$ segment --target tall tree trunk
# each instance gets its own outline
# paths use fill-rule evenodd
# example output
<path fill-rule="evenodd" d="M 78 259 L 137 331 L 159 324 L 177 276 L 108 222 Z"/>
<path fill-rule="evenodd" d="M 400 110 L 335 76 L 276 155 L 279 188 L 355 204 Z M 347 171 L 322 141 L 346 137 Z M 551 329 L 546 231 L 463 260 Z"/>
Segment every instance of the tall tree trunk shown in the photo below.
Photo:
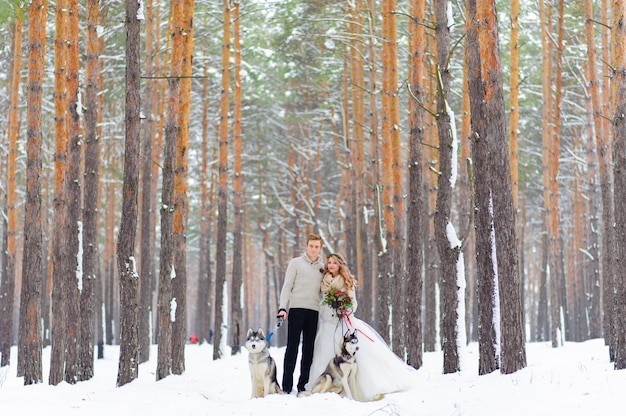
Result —
<path fill-rule="evenodd" d="M 590 295 L 587 304 L 589 311 L 589 338 L 602 338 L 602 309 L 600 261 L 600 253 L 599 235 L 600 231 L 599 218 L 599 195 L 598 184 L 599 174 L 598 169 L 599 165 L 596 158 L 596 145 L 594 140 L 593 117 L 593 109 L 591 97 L 587 96 L 586 102 L 587 118 L 586 128 L 584 133 L 585 139 L 587 167 L 587 179 L 588 199 L 586 203 L 584 216 L 589 219 L 589 224 L 585 225 L 588 240 L 587 245 L 590 258 L 585 261 L 585 289 Z M 586 70 L 590 70 L 589 65 Z M 587 79 L 591 79 L 588 74 Z"/>
<path fill-rule="evenodd" d="M 498 305 L 498 299 L 496 287 L 496 277 L 494 268 L 493 235 L 493 217 L 490 207 L 492 196 L 490 191 L 488 149 L 486 140 L 485 111 L 484 101 L 485 93 L 485 87 L 482 78 L 482 59 L 480 52 L 479 32 L 485 28 L 481 26 L 476 5 L 476 0 L 469 0 L 467 4 L 468 18 L 466 45 L 466 65 L 468 73 L 469 92 L 471 108 L 472 146 L 472 156 L 475 175 L 474 187 L 475 191 L 474 208 L 474 215 L 476 227 L 477 299 L 478 314 L 479 370 L 480 375 L 491 373 L 500 367 L 498 327 L 494 314 Z"/>
<path fill-rule="evenodd" d="M 241 297 L 243 284 L 243 226 L 242 185 L 242 107 L 241 76 L 240 72 L 241 62 L 240 25 L 239 0 L 234 0 L 233 5 L 233 51 L 234 55 L 233 102 L 234 109 L 233 116 L 233 257 L 232 286 L 230 302 L 230 324 L 231 354 L 234 355 L 240 352 L 241 342 L 243 335 L 243 314 Z"/>
<path fill-rule="evenodd" d="M 426 197 L 428 215 L 424 219 L 422 226 L 423 234 L 428 237 L 425 246 L 424 311 L 424 350 L 430 352 L 435 351 L 441 328 L 438 319 L 438 303 L 437 294 L 440 289 L 441 275 L 438 253 L 435 240 L 434 221 L 434 214 L 436 210 L 437 183 L 438 177 L 434 172 L 438 172 L 438 156 L 436 151 L 437 143 L 437 129 L 436 118 L 433 122 L 427 121 L 425 125 L 425 143 L 433 144 L 424 148 L 424 160 L 428 162 L 423 165 L 422 175 L 425 183 L 423 193 Z M 436 78 L 431 76 L 425 84 L 425 103 L 430 113 L 435 113 L 436 89 Z M 435 61 L 425 68 L 426 72 L 434 70 Z"/>
<path fill-rule="evenodd" d="M 606 71 L 607 65 L 603 65 L 602 78 L 598 77 L 597 61 L 594 38 L 595 30 L 592 4 L 591 0 L 585 0 L 584 4 L 588 70 L 589 74 L 589 91 L 591 96 L 595 137 L 595 142 L 597 149 L 602 208 L 601 256 L 603 308 L 603 324 L 605 340 L 610 347 L 610 356 L 613 357 L 613 333 L 612 328 L 613 306 L 613 293 L 614 257 L 611 248 L 614 244 L 614 230 L 612 225 L 614 216 L 613 204 L 611 158 L 609 132 L 605 127 L 605 118 L 602 114 L 609 114 L 603 102 L 604 97 L 608 102 L 608 77 Z M 601 8 L 603 16 L 602 22 L 606 22 L 607 7 L 606 0 L 604 0 Z M 608 45 L 604 45 L 604 27 L 603 32 L 603 52 L 608 53 Z M 604 80 L 604 91 L 600 90 L 600 79 Z M 602 57 L 607 62 L 608 54 Z"/>
<path fill-rule="evenodd" d="M 51 346 L 49 384 L 56 385 L 63 381 L 65 372 L 66 326 L 67 303 L 64 299 L 65 274 L 63 270 L 65 252 L 64 248 L 63 233 L 66 217 L 66 199 L 64 195 L 64 182 L 67 158 L 67 29 L 68 25 L 67 8 L 67 0 L 60 0 L 55 9 L 55 42 L 54 46 L 55 64 L 54 94 L 55 134 L 54 169 L 53 232 L 51 239 L 52 251 L 51 328 Z"/>
<path fill-rule="evenodd" d="M 376 45 L 375 16 L 375 0 L 368 0 L 367 12 L 368 18 L 368 64 L 369 72 L 368 76 L 369 86 L 369 120 L 368 124 L 369 130 L 368 157 L 371 162 L 367 168 L 366 178 L 369 200 L 373 201 L 375 210 L 378 205 L 375 201 L 375 192 L 373 191 L 380 182 L 379 143 L 379 131 L 377 97 Z M 363 291 L 371 296 L 375 289 L 374 274 L 380 276 L 379 272 L 375 272 L 374 267 L 374 261 L 369 262 L 370 267 L 369 271 L 364 271 L 366 275 L 362 281 L 363 285 Z M 372 323 L 379 328 L 378 310 L 372 298 L 371 304 L 371 308 L 362 315 L 365 319 Z M 378 236 L 377 221 L 370 221 L 369 232 L 374 236 Z M 381 246 L 379 239 L 375 237 L 377 249 Z"/>
<path fill-rule="evenodd" d="M 18 16 L 13 27 L 13 38 L 12 57 L 10 80 L 10 101 L 8 129 L 8 149 L 6 195 L 7 206 L 6 221 L 6 255 L 3 264 L 3 273 L 0 291 L 0 367 L 4 367 L 10 364 L 11 347 L 13 338 L 13 313 L 15 297 L 16 263 L 16 237 L 17 225 L 16 192 L 17 143 L 20 129 L 18 114 L 18 109 L 21 63 L 23 22 L 22 17 Z"/>
<path fill-rule="evenodd" d="M 159 324 L 158 343 L 158 356 L 156 380 L 160 380 L 168 376 L 172 370 L 173 326 L 179 311 L 174 297 L 173 284 L 177 272 L 175 253 L 177 241 L 174 232 L 174 226 L 176 206 L 176 153 L 177 139 L 180 134 L 180 87 L 182 71 L 182 62 L 184 54 L 184 0 L 176 0 L 171 3 L 172 24 L 171 28 L 172 52 L 169 77 L 167 81 L 168 89 L 167 120 L 165 126 L 165 140 L 163 154 L 163 160 L 161 210 L 161 244 L 158 301 L 158 320 Z"/>
<path fill-rule="evenodd" d="M 395 230 L 394 219 L 399 213 L 394 212 L 394 183 L 393 162 L 395 157 L 394 152 L 394 146 L 398 132 L 396 119 L 398 99 L 396 94 L 397 84 L 397 54 L 395 18 L 396 4 L 395 0 L 382 2 L 382 35 L 383 39 L 382 48 L 382 108 L 381 112 L 382 160 L 382 173 L 381 177 L 382 197 L 381 214 L 384 219 L 381 235 L 383 239 L 379 261 L 379 276 L 376 289 L 378 296 L 377 302 L 380 308 L 377 312 L 378 318 L 378 329 L 385 341 L 391 343 L 392 329 L 389 324 L 392 312 L 392 287 L 397 284 L 394 276 L 393 251 L 395 236 Z"/>
<path fill-rule="evenodd" d="M 106 326 L 105 331 L 105 342 L 109 345 L 113 345 L 115 336 L 114 327 L 114 311 L 115 273 L 115 265 L 114 254 L 115 250 L 114 235 L 115 221 L 114 210 L 107 210 L 105 213 L 104 259 L 105 279 L 104 285 L 105 321 Z M 107 203 L 112 205 L 116 203 L 116 195 L 113 181 L 107 181 L 105 196 Z M 117 165 L 115 159 L 114 151 L 110 146 L 106 146 L 106 156 L 107 162 L 113 166 Z"/>
<path fill-rule="evenodd" d="M 519 51 L 518 36 L 519 26 L 518 22 L 519 12 L 519 0 L 511 0 L 510 11 L 511 15 L 509 49 L 510 56 L 509 103 L 509 145 L 510 161 L 511 181 L 514 207 L 517 213 L 519 204 L 518 201 L 519 179 L 518 164 L 518 147 L 519 107 Z"/>
<path fill-rule="evenodd" d="M 20 331 L 18 351 L 18 364 L 23 368 L 24 384 L 29 385 L 42 382 L 41 300 L 42 280 L 44 273 L 42 253 L 41 188 L 42 148 L 42 128 L 41 124 L 42 106 L 42 87 L 44 68 L 47 0 L 34 0 L 28 8 L 28 19 L 29 23 L 28 46 L 27 139 L 26 148 L 27 154 L 24 226 L 24 244 L 22 270 L 22 284 L 20 306 Z"/>
<path fill-rule="evenodd" d="M 424 260 L 423 252 L 424 246 L 424 236 L 422 232 L 422 224 L 424 219 L 422 168 L 422 143 L 424 139 L 424 114 L 421 106 L 424 100 L 423 85 L 425 75 L 423 61 L 425 57 L 425 0 L 411 0 L 410 5 L 410 11 L 412 18 L 409 22 L 408 31 L 410 35 L 409 48 L 410 57 L 409 62 L 409 87 L 411 92 L 408 105 L 409 113 L 409 157 L 407 163 L 409 175 L 407 214 L 407 237 L 406 262 L 407 266 L 406 275 L 406 292 L 407 298 L 406 329 L 407 363 L 416 368 L 421 368 L 423 359 L 422 348 L 422 290 L 423 282 L 422 271 Z"/>
<path fill-rule="evenodd" d="M 141 239 L 140 243 L 141 261 L 139 272 L 141 277 L 139 284 L 140 289 L 139 310 L 139 362 L 143 363 L 149 361 L 151 340 L 150 333 L 150 323 L 152 312 L 152 290 L 154 277 L 153 268 L 153 258 L 154 218 L 152 214 L 155 210 L 156 201 L 152 192 L 152 144 L 154 136 L 157 113 L 156 102 L 157 84 L 153 77 L 155 72 L 153 51 L 154 37 L 154 23 L 153 4 L 152 0 L 147 0 L 145 7 L 145 74 L 148 78 L 145 82 L 144 99 L 143 103 L 145 118 L 142 127 L 142 147 L 141 188 L 141 218 L 140 231 Z"/>
<path fill-rule="evenodd" d="M 186 239 L 188 211 L 187 189 L 189 120 L 193 47 L 193 20 L 194 0 L 185 0 L 183 7 L 183 52 L 181 70 L 183 77 L 180 83 L 180 107 L 179 134 L 176 141 L 176 162 L 174 184 L 174 206 L 173 231 L 175 244 L 174 257 L 175 277 L 172 281 L 172 294 L 176 301 L 176 319 L 173 323 L 172 334 L 172 373 L 181 375 L 184 371 L 184 353 L 187 336 L 187 300 Z"/>
<path fill-rule="evenodd" d="M 449 31 L 446 8 L 447 2 L 442 0 L 435 0 L 436 16 L 437 68 L 436 74 L 438 83 L 437 106 L 437 123 L 439 138 L 439 170 L 436 212 L 435 213 L 435 232 L 440 261 L 442 289 L 441 294 L 442 316 L 442 336 L 444 359 L 443 370 L 446 374 L 460 371 L 460 337 L 464 330 L 464 324 L 459 326 L 458 306 L 463 299 L 459 298 L 459 291 L 463 289 L 460 281 L 465 276 L 459 276 L 457 263 L 461 254 L 461 247 L 459 243 L 450 238 L 451 234 L 455 234 L 451 219 L 451 201 L 454 178 L 452 174 L 453 160 L 456 160 L 452 121 L 448 101 L 451 75 L 448 67 L 449 45 Z"/>
<path fill-rule="evenodd" d="M 365 148 L 365 87 L 364 64 L 363 21 L 363 0 L 356 0 L 348 10 L 350 22 L 349 30 L 353 35 L 350 48 L 351 90 L 353 113 L 352 135 L 353 139 L 353 156 L 355 175 L 355 208 L 354 212 L 355 224 L 355 257 L 351 259 L 360 284 L 357 288 L 359 303 L 359 312 L 365 311 L 366 315 L 360 315 L 364 317 L 370 313 L 372 307 L 371 286 L 370 292 L 366 293 L 365 287 L 362 283 L 366 281 L 365 272 L 372 274 L 369 265 L 367 227 L 366 189 L 365 185 L 366 173 L 364 168 Z"/>
<path fill-rule="evenodd" d="M 521 298 L 521 284 L 519 266 L 519 256 L 515 223 L 515 210 L 511 182 L 508 145 L 506 146 L 506 127 L 501 67 L 499 57 L 499 42 L 496 15 L 495 0 L 488 2 L 481 2 L 477 12 L 478 18 L 487 25 L 485 30 L 478 33 L 481 46 L 481 62 L 483 78 L 485 85 L 485 118 L 488 122 L 485 125 L 486 140 L 488 145 L 490 187 L 493 204 L 493 224 L 495 236 L 496 258 L 497 268 L 498 292 L 500 297 L 501 373 L 509 374 L 526 366 L 526 356 L 524 344 L 524 333 Z M 500 177 L 498 181 L 494 181 L 497 172 Z"/>
<path fill-rule="evenodd" d="M 224 292 L 226 288 L 226 256 L 227 208 L 228 192 L 227 188 L 228 170 L 228 128 L 230 56 L 230 7 L 229 0 L 223 0 L 223 29 L 221 63 L 220 121 L 219 127 L 218 198 L 218 214 L 216 246 L 216 278 L 215 301 L 214 343 L 213 358 L 217 359 L 221 357 L 222 332 L 225 327 L 226 317 L 223 316 Z"/>
<path fill-rule="evenodd" d="M 121 309 L 120 324 L 120 354 L 117 381 L 117 386 L 122 386 L 135 380 L 138 376 L 138 365 L 139 361 L 138 348 L 138 278 L 135 260 L 135 239 L 137 224 L 137 191 L 139 180 L 140 122 L 140 63 L 139 59 L 140 37 L 140 22 L 137 14 L 139 3 L 132 0 L 126 0 L 126 72 L 125 135 L 123 196 L 122 209 L 117 246 L 117 259 L 120 283 L 120 305 Z"/>
<path fill-rule="evenodd" d="M 613 135 L 613 170 L 614 174 L 615 233 L 616 259 L 614 279 L 614 316 L 615 352 L 614 369 L 619 370 L 626 368 L 626 305 L 623 300 L 626 299 L 626 266 L 624 262 L 626 258 L 626 120 L 626 60 L 626 16 L 624 0 L 613 0 L 611 10 L 612 21 L 611 26 L 611 68 L 613 68 L 614 82 L 612 102 L 614 106 L 612 119 Z"/>
<path fill-rule="evenodd" d="M 80 169 L 82 165 L 81 133 L 79 119 L 78 98 L 79 78 L 78 21 L 78 0 L 69 0 L 68 30 L 68 48 L 67 65 L 68 83 L 67 87 L 68 101 L 68 164 L 65 173 L 65 192 L 67 207 L 67 215 L 64 234 L 65 243 L 63 249 L 66 253 L 65 280 L 65 292 L 64 299 L 67 303 L 67 321 L 65 381 L 70 384 L 75 384 L 79 378 L 80 330 L 80 295 L 82 279 L 78 256 L 80 251 L 81 234 L 80 225 L 82 221 L 81 209 L 82 203 L 81 174 Z"/>
<path fill-rule="evenodd" d="M 83 239 L 82 243 L 83 251 L 83 274 L 80 307 L 80 327 L 81 346 L 79 363 L 81 371 L 79 376 L 79 380 L 87 380 L 92 378 L 94 374 L 94 342 L 96 307 L 96 296 L 97 286 L 100 282 L 98 269 L 99 241 L 98 211 L 100 200 L 99 186 L 100 178 L 100 149 L 97 125 L 99 110 L 97 97 L 98 91 L 99 61 L 99 42 L 97 28 L 99 21 L 100 0 L 88 0 L 86 5 L 87 9 L 87 28 L 85 82 L 85 151 L 84 176 Z"/>
<path fill-rule="evenodd" d="M 200 187 L 201 199 L 199 229 L 199 252 L 197 304 L 196 312 L 197 316 L 195 330 L 200 342 L 210 342 L 211 322 L 211 299 L 209 295 L 211 284 L 211 235 L 212 211 L 209 198 L 210 194 L 209 184 L 213 190 L 213 182 L 208 170 L 209 162 L 208 144 L 209 138 L 208 113 L 208 63 L 205 63 L 202 96 L 202 115 L 201 120 L 202 132 L 201 155 Z"/>
<path fill-rule="evenodd" d="M 166 102 L 167 92 L 167 74 L 169 69 L 171 45 L 170 40 L 171 36 L 166 36 L 165 51 L 162 57 L 158 54 L 155 57 L 154 68 L 161 68 L 162 80 L 156 83 L 155 87 L 156 93 L 153 94 L 153 107 L 155 110 L 156 119 L 152 128 L 152 132 L 153 139 L 151 157 L 154 162 L 151 165 L 151 194 L 156 197 L 160 174 L 162 171 L 160 164 L 162 157 Z M 153 15 L 156 16 L 155 29 L 155 51 L 161 50 L 160 33 L 161 22 L 160 3 L 155 3 L 156 9 Z M 159 323 L 158 298 L 157 292 L 157 311 L 153 313 L 152 323 L 153 329 L 152 338 L 158 342 Z M 155 292 L 158 286 L 157 281 L 161 277 L 156 274 L 156 267 L 153 267 L 154 278 L 150 281 L 151 303 L 154 302 Z M 151 222 L 156 225 L 157 219 L 157 212 L 161 215 L 161 211 L 156 209 L 151 212 Z M 153 232 L 151 236 L 151 245 L 156 247 L 156 233 Z M 171 24 L 169 20 L 166 30 L 170 30 Z M 159 271 L 161 266 L 159 259 Z"/>
<path fill-rule="evenodd" d="M 540 0 L 540 15 L 542 43 L 543 114 L 542 147 L 542 161 L 544 205 L 546 228 L 549 240 L 548 249 L 548 278 L 550 290 L 550 312 L 551 338 L 553 347 L 557 347 L 561 344 L 560 337 L 562 330 L 560 319 L 558 256 L 558 185 L 556 176 L 558 172 L 558 137 L 554 137 L 554 123 L 555 119 L 554 106 L 554 99 L 552 95 L 552 85 L 553 59 L 551 6 L 544 1 Z"/>

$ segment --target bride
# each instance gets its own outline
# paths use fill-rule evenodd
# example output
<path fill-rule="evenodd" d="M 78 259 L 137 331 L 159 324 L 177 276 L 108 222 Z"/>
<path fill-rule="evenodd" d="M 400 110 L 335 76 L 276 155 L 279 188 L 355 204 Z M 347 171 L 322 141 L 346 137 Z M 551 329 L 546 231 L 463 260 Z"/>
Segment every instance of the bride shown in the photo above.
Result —
<path fill-rule="evenodd" d="M 372 327 L 352 314 L 358 308 L 355 293 L 355 280 L 347 267 L 344 259 L 340 254 L 334 253 L 328 256 L 321 288 L 323 295 L 322 303 L 320 307 L 318 329 L 314 346 L 314 353 L 307 390 L 310 391 L 316 379 L 320 376 L 339 349 L 339 343 L 346 331 L 356 331 L 359 349 L 355 355 L 357 364 L 356 378 L 357 390 L 355 396 L 358 400 L 367 401 L 380 399 L 385 394 L 404 390 L 411 386 L 411 377 L 416 370 L 406 364 L 390 350 L 386 343 Z"/>

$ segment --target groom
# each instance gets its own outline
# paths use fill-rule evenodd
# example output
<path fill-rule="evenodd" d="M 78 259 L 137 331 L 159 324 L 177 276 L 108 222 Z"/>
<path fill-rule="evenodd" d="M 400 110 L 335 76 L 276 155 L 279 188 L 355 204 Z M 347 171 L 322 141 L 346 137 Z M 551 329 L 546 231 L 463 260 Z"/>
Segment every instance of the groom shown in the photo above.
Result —
<path fill-rule="evenodd" d="M 321 291 L 320 286 L 323 275 L 324 264 L 321 259 L 322 240 L 319 235 L 312 234 L 307 237 L 306 252 L 300 256 L 292 259 L 289 263 L 286 271 L 284 283 L 280 295 L 278 317 L 282 319 L 289 317 L 288 337 L 284 360 L 282 388 L 285 393 L 290 393 L 293 386 L 293 377 L 301 334 L 302 336 L 302 354 L 299 380 L 297 386 L 298 392 L 304 391 L 309 378 L 309 374 L 313 356 L 314 343 L 317 330 L 319 309 L 321 298 Z"/>

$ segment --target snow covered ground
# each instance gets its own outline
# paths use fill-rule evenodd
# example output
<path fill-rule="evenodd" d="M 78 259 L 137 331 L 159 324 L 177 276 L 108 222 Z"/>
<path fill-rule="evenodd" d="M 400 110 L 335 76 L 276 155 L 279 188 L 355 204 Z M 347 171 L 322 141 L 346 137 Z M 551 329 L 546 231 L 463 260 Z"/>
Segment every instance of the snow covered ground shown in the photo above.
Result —
<path fill-rule="evenodd" d="M 553 349 L 549 343 L 527 344 L 528 367 L 512 375 L 503 375 L 498 372 L 483 376 L 477 376 L 478 347 L 472 343 L 467 350 L 468 363 L 473 366 L 455 374 L 442 375 L 442 352 L 425 353 L 423 367 L 415 373 L 415 383 L 409 391 L 391 394 L 376 402 L 360 403 L 332 394 L 320 394 L 299 398 L 295 395 L 273 395 L 266 398 L 250 399 L 250 384 L 246 350 L 235 356 L 226 355 L 222 360 L 212 361 L 212 345 L 188 345 L 186 351 L 186 372 L 180 376 L 170 376 L 158 382 L 155 378 L 157 349 L 155 345 L 151 353 L 152 360 L 140 366 L 138 379 L 123 387 L 116 387 L 118 347 L 105 346 L 105 358 L 95 362 L 95 376 L 92 380 L 74 385 L 63 383 L 55 387 L 47 384 L 50 348 L 44 349 L 44 383 L 23 387 L 23 379 L 16 377 L 15 360 L 18 351 L 12 349 L 12 367 L 0 369 L 0 416 L 25 415 L 109 415 L 114 416 L 137 415 L 250 415 L 261 416 L 292 415 L 296 416 L 367 415 L 435 415 L 439 416 L 474 415 L 525 415 L 581 415 L 620 414 L 626 407 L 626 371 L 614 371 L 608 359 L 608 349 L 600 339 L 582 343 L 567 343 L 563 348 Z M 282 376 L 283 348 L 271 348 L 279 368 L 279 381 Z"/>

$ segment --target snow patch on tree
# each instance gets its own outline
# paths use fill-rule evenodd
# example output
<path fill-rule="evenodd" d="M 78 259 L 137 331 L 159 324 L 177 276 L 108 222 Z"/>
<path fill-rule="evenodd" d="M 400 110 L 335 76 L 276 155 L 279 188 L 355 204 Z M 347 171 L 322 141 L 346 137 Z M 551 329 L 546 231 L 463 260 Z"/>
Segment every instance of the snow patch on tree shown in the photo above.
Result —
<path fill-rule="evenodd" d="M 141 21 L 145 20 L 144 9 L 144 5 L 142 0 L 138 0 L 138 6 L 136 18 Z"/>
<path fill-rule="evenodd" d="M 177 303 L 176 298 L 172 298 L 170 302 L 170 322 L 176 322 L 176 317 Z"/>
<path fill-rule="evenodd" d="M 465 326 L 465 295 L 466 283 L 464 262 L 464 258 L 463 254 L 460 250 L 462 243 L 458 238 L 454 227 L 451 222 L 447 222 L 446 233 L 451 248 L 459 248 L 459 254 L 457 258 L 456 267 L 457 297 L 457 317 L 456 332 L 457 336 L 456 340 L 459 359 L 459 366 L 461 370 L 468 368 L 465 364 L 469 361 L 467 357 L 467 336 Z"/>
<path fill-rule="evenodd" d="M 494 346 L 496 358 L 498 361 L 497 365 L 500 366 L 501 356 L 501 347 L 500 343 L 501 337 L 501 329 L 500 325 L 501 319 L 500 310 L 499 289 L 496 244 L 495 229 L 493 221 L 493 198 L 490 191 L 489 212 L 492 219 L 490 226 L 491 254 L 492 252 L 492 264 L 494 276 L 494 289 L 492 301 L 493 313 L 493 325 L 495 332 L 495 344 Z"/>
<path fill-rule="evenodd" d="M 78 287 L 79 293 L 82 293 L 83 281 L 82 283 L 83 277 L 83 244 L 82 246 L 83 238 L 83 225 L 82 221 L 77 221 L 78 235 L 77 234 L 78 241 L 77 264 L 76 272 L 76 276 Z"/>

